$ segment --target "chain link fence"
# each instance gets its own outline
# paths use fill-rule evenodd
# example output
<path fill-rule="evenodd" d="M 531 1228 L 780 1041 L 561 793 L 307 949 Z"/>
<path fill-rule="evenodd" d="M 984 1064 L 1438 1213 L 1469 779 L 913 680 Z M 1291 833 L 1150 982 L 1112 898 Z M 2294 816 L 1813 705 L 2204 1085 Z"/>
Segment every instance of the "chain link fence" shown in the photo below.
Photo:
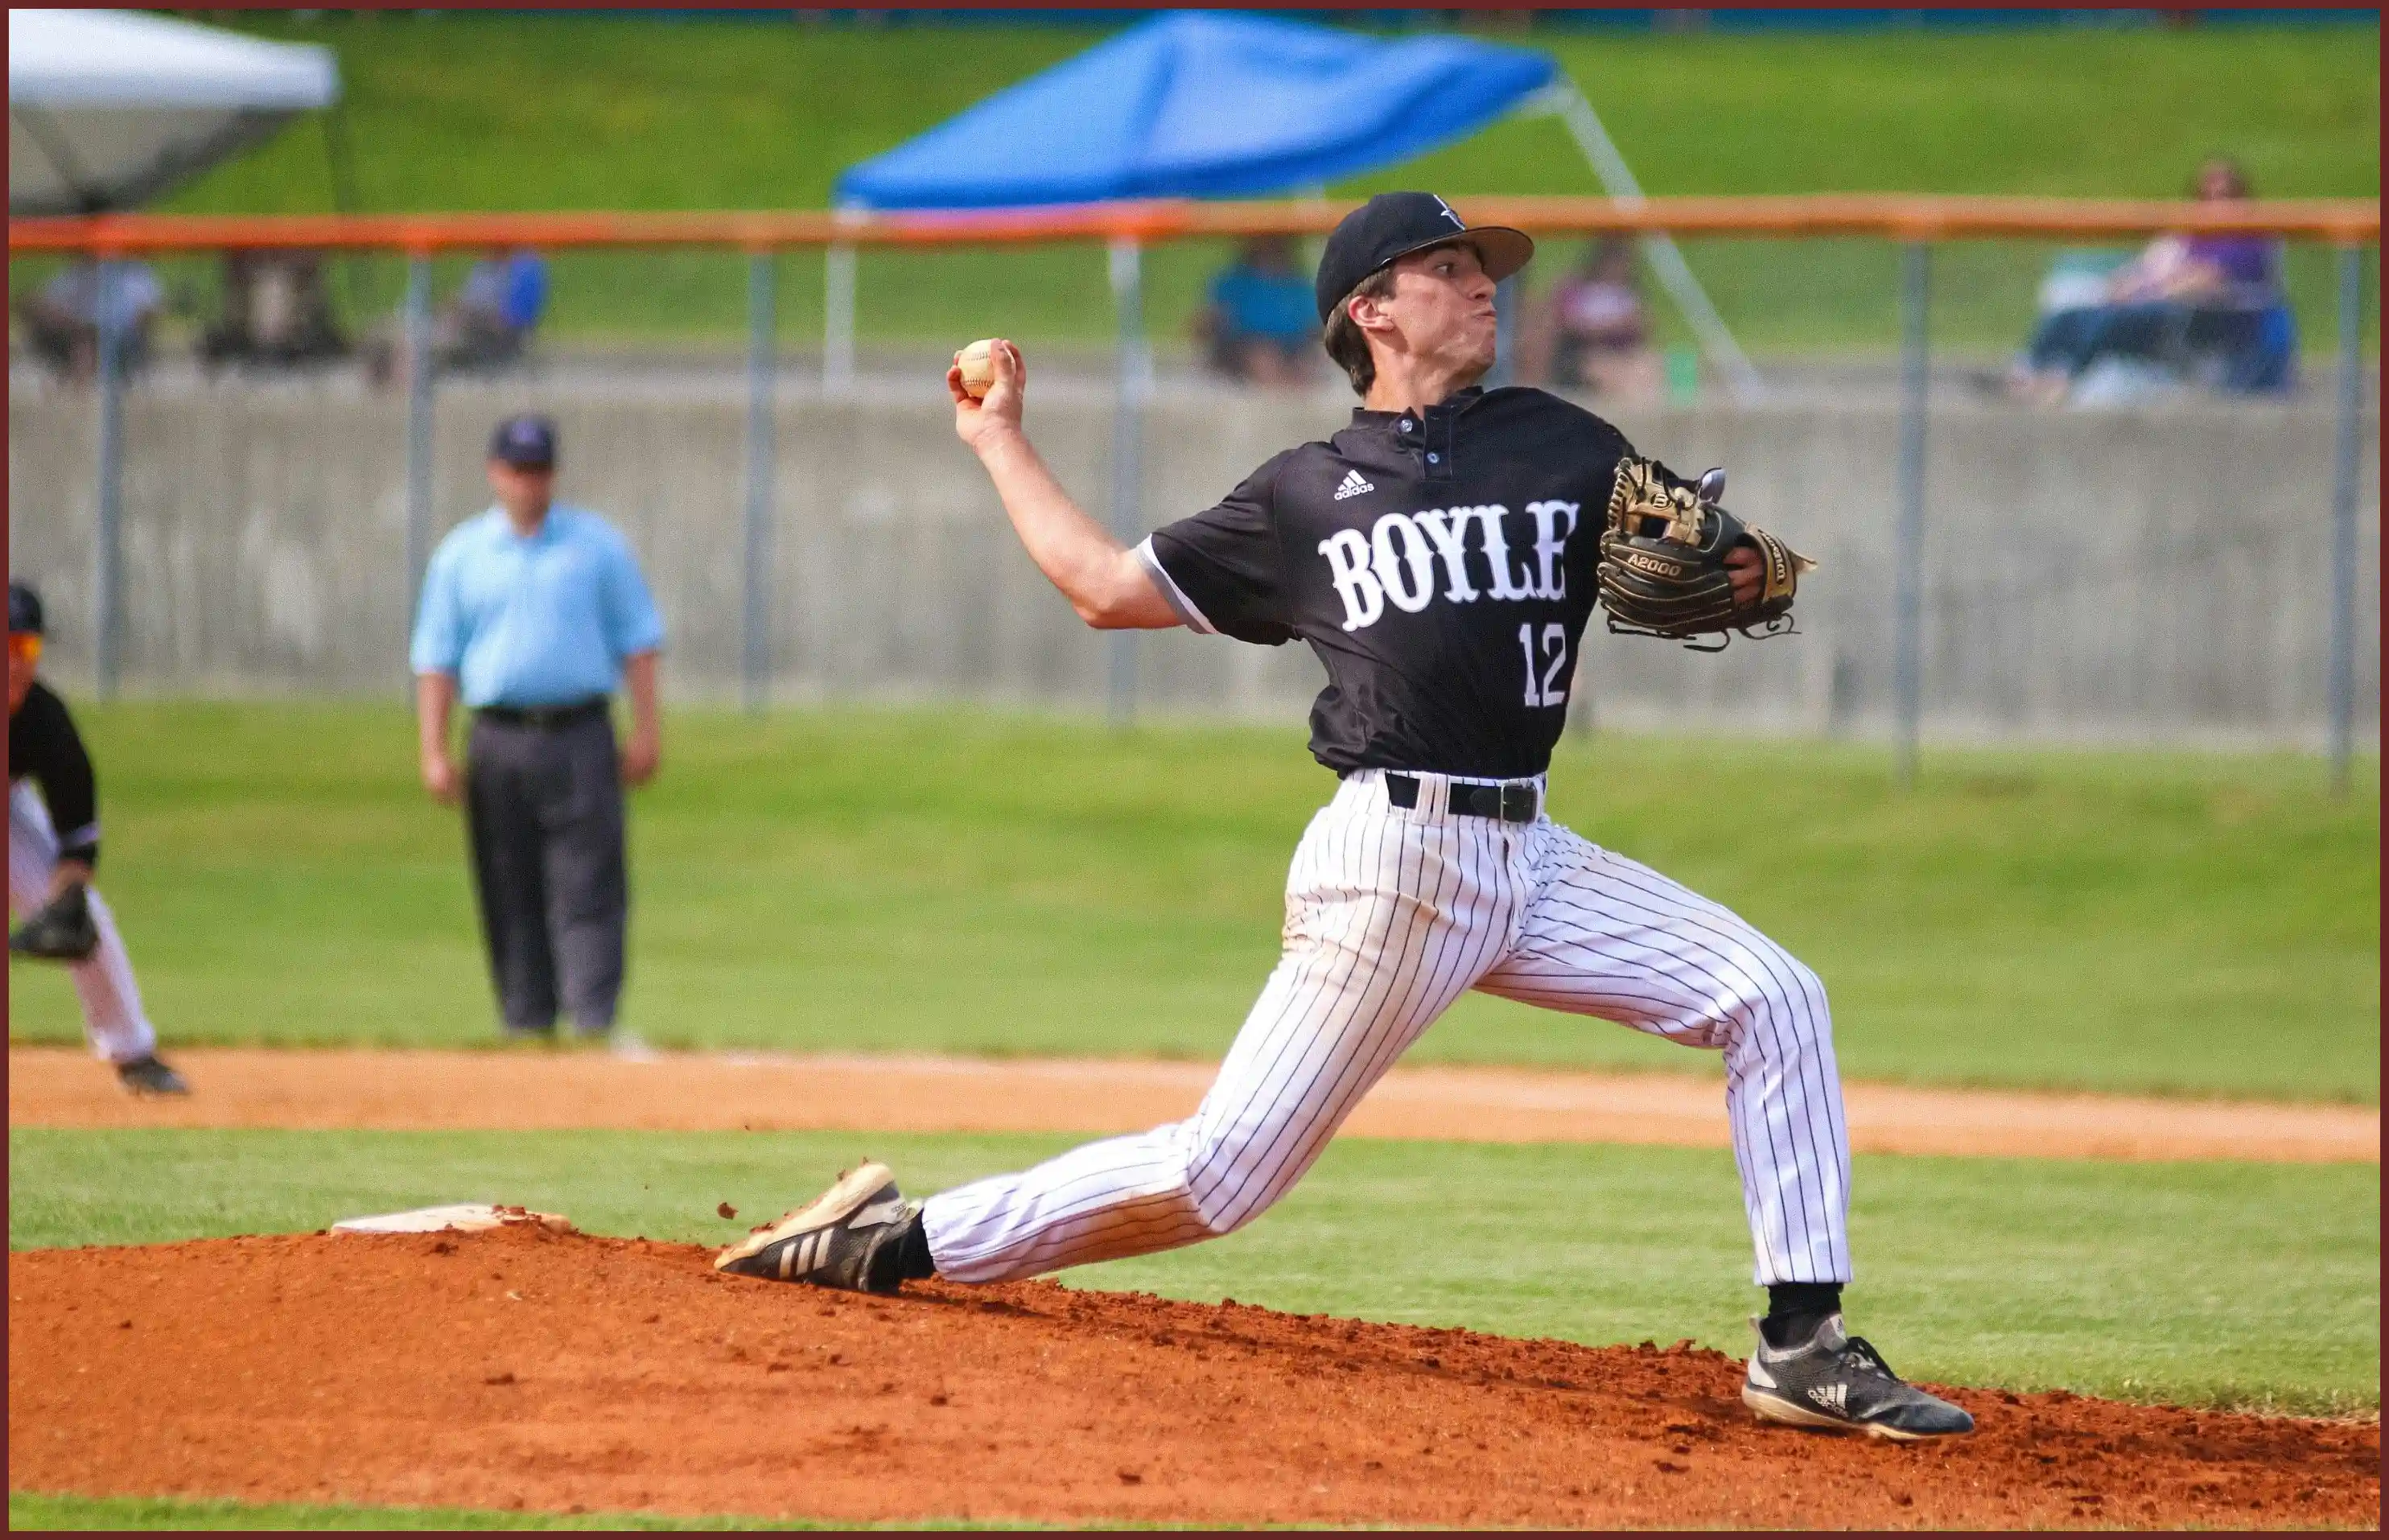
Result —
<path fill-rule="evenodd" d="M 947 695 L 1188 710 L 1288 709 L 1316 687 L 1309 659 L 1175 638 L 1109 640 L 1079 634 L 1019 554 L 945 421 L 940 369 L 953 345 L 992 332 L 1019 337 L 1036 363 L 1033 425 L 1073 490 L 1127 538 L 1207 504 L 1287 440 L 1333 430 L 1350 401 L 1320 359 L 1308 378 L 1269 390 L 1211 372 L 1187 325 L 1242 237 L 1274 230 L 1313 241 L 1341 209 L 1301 204 L 1092 211 L 1072 228 L 926 231 L 876 244 L 819 216 L 626 236 L 499 219 L 296 232 L 265 221 L 215 233 L 138 220 L 11 228 L 19 312 L 81 248 L 131 256 L 145 227 L 166 318 L 60 368 L 12 338 L 12 565 L 52 588 L 59 661 L 106 689 L 356 691 L 400 681 L 412 581 L 440 530 L 479 508 L 479 438 L 501 411 L 538 406 L 567 425 L 567 495 L 623 520 L 660 575 L 681 689 L 749 700 Z M 2377 311 L 2377 205 L 2249 206 L 2294 235 L 2281 255 L 2286 368 L 2268 389 L 2232 391 L 2185 345 L 2057 406 L 2013 400 L 2009 372 L 2063 274 L 2127 257 L 2151 206 L 2037 205 L 2050 235 L 2005 204 L 1999 238 L 1979 235 L 1980 204 L 1720 198 L 1630 218 L 1585 199 L 1467 207 L 1472 220 L 1523 223 L 1545 240 L 1533 282 L 1506 296 L 1514 378 L 1582 250 L 1678 221 L 1685 259 L 1759 373 L 1760 393 L 1736 393 L 1654 286 L 1642 283 L 1645 364 L 1639 375 L 1561 385 L 1680 466 L 1727 464 L 1737 507 L 1829 554 L 1796 639 L 1696 662 L 1602 638 L 1578 687 L 1578 720 L 1656 724 L 1670 701 L 1715 727 L 1889 734 L 1910 753 L 1920 735 L 2298 744 L 2345 756 L 2377 738 L 2377 388 L 2359 353 Z M 208 354 L 238 277 L 226 248 L 272 249 L 265 236 L 314 255 L 318 301 L 343 347 L 303 363 Z M 519 350 L 417 370 L 477 261 L 543 251 L 542 319 Z M 833 239 L 852 249 L 844 296 Z"/>

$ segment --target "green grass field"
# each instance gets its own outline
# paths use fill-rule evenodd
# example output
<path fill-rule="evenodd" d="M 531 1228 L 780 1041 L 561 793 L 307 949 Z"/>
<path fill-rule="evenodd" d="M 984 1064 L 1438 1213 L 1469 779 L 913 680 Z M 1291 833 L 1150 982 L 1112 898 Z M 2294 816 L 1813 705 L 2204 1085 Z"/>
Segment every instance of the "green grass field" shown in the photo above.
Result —
<path fill-rule="evenodd" d="M 2378 1168 L 2368 1165 L 2124 1165 L 1860 1156 L 1851 1228 L 1859 1274 L 1848 1296 L 1854 1319 L 1904 1372 L 1923 1379 L 2190 1404 L 2346 1412 L 2378 1406 Z M 1638 1148 L 1462 1145 L 1353 1139 L 1337 1142 L 1301 1186 L 1253 1227 L 1207 1247 L 1072 1271 L 1071 1284 L 1598 1343 L 1683 1338 L 1741 1353 L 1757 1301 L 1737 1181 L 1727 1153 Z M 588 1230 L 721 1244 L 743 1231 L 714 1204 L 767 1214 L 801 1198 L 867 1148 L 921 1191 L 1030 1162 L 1067 1145 L 1064 1138 L 827 1135 L 15 1130 L 10 1139 L 11 1249 L 315 1229 L 341 1216 L 472 1197 L 565 1211 Z M 1422 1213 L 1440 1215 L 1437 1246 L 1412 1244 Z M 2254 1256 L 2279 1260 L 2254 1278 L 2239 1264 Z"/>
<path fill-rule="evenodd" d="M 1932 752 L 1912 795 L 1892 790 L 1885 754 L 1871 746 L 1588 736 L 1565 741 L 1553 768 L 1553 816 L 1735 908 L 1819 969 L 1833 994 L 1842 1068 L 1854 1078 L 2378 1101 L 2379 813 L 2375 766 L 2338 802 L 2311 759 L 2142 754 Z M 662 1046 L 1210 1057 L 1224 1050 L 1276 955 L 1285 861 L 1333 781 L 1308 758 L 1299 726 L 1149 725 L 1123 734 L 1060 718 L 856 711 L 676 714 L 660 782 L 633 803 L 633 949 L 625 1023 Z M 415 787 L 411 721 L 399 706 L 138 703 L 82 708 L 101 771 L 109 836 L 103 875 L 166 1042 L 479 1045 L 495 1040 L 457 819 Z M 1714 1059 L 1607 1025 L 1469 996 L 1414 1051 L 1426 1059 L 1713 1070 Z M 11 963 L 13 1039 L 73 1042 L 80 1017 L 57 969 Z"/>
<path fill-rule="evenodd" d="M 1536 34 L 1593 101 L 1646 188 L 1656 195 L 1869 191 L 2174 197 L 2201 156 L 2234 152 L 2270 196 L 2379 196 L 2379 32 L 2366 28 L 2128 30 L 2094 26 L 2032 32 L 1736 35 Z M 329 44 L 340 58 L 356 205 L 368 210 L 821 208 L 838 171 L 1099 40 L 1101 29 L 1051 26 L 871 29 L 423 13 L 250 13 L 237 24 L 263 34 Z M 862 260 L 860 330 L 869 338 L 942 340 L 1002 331 L 1028 339 L 1102 339 L 1112 325 L 1101 250 L 1080 246 L 976 255 L 869 253 Z M 1889 348 L 1897 342 L 1895 252 L 1881 242 L 1699 242 L 1691 260 L 1745 346 L 1764 351 Z M 745 324 L 742 258 L 691 255 L 562 258 L 557 266 L 553 331 L 576 337 L 736 337 Z M 1433 155 L 1334 186 L 1339 196 L 1425 184 L 1453 194 L 1595 193 L 1598 185 L 1555 121 L 1515 120 Z M 1936 281 L 1936 324 L 1945 342 L 2003 349 L 2022 338 L 2049 248 L 1961 245 L 1945 248 Z M 196 211 L 316 211 L 333 207 L 322 134 L 305 125 L 177 195 L 169 207 Z M 1176 339 L 1221 248 L 1191 244 L 1156 252 L 1148 273 L 1148 316 L 1157 337 Z M 820 259 L 786 259 L 778 312 L 792 345 L 818 341 L 822 314 Z M 2296 250 L 2289 274 L 2310 347 L 2329 347 L 2331 279 L 2326 253 Z M 360 275 L 368 311 L 394 305 L 401 278 L 393 261 Z M 195 288 L 212 281 L 204 262 L 182 270 Z"/>

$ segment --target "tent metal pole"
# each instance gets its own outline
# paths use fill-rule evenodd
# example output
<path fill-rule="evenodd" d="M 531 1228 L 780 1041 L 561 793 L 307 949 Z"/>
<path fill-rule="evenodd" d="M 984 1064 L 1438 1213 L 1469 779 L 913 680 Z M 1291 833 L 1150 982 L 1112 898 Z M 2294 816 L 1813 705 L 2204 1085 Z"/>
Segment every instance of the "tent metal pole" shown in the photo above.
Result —
<path fill-rule="evenodd" d="M 321 125 L 326 152 L 332 203 L 336 211 L 344 214 L 355 212 L 360 205 L 355 193 L 353 164 L 343 109 L 339 103 L 324 109 Z"/>
<path fill-rule="evenodd" d="M 406 623 L 411 630 L 418 614 L 425 570 L 428 557 L 431 519 L 432 434 L 435 362 L 433 358 L 430 307 L 431 273 L 429 258 L 419 254 L 409 257 L 403 323 L 408 393 L 406 416 L 405 504 L 405 554 L 408 601 Z"/>
<path fill-rule="evenodd" d="M 1916 774 L 1921 718 L 1923 546 L 1924 517 L 1926 435 L 1929 383 L 1928 319 L 1930 247 L 1911 239 L 1902 248 L 1902 321 L 1901 385 L 1897 472 L 1897 515 L 1895 541 L 1895 654 L 1896 782 L 1903 791 L 1912 786 Z"/>
<path fill-rule="evenodd" d="M 1142 479 L 1143 410 L 1151 373 L 1143 327 L 1141 243 L 1131 237 L 1118 237 L 1109 244 L 1109 274 L 1118 317 L 1110 524 L 1114 536 L 1127 545 L 1142 537 L 1139 503 Z M 1111 632 L 1107 646 L 1107 716 L 1116 727 L 1133 720 L 1136 706 L 1135 631 L 1123 629 Z"/>
<path fill-rule="evenodd" d="M 2354 724 L 2358 481 L 2360 467 L 2362 382 L 2361 340 L 2361 248 L 2350 243 L 2339 251 L 2337 403 L 2332 527 L 2332 583 L 2330 619 L 2328 674 L 2330 785 L 2334 795 L 2344 795 L 2349 785 Z"/>
<path fill-rule="evenodd" d="M 343 216 L 357 211 L 352 161 L 342 108 L 337 102 L 323 111 L 321 121 L 333 208 Z M 361 315 L 364 308 L 359 297 L 356 274 L 360 257 L 351 255 L 339 261 L 339 274 L 343 295 L 352 317 Z"/>
<path fill-rule="evenodd" d="M 123 280 L 123 264 L 110 260 L 97 265 L 96 303 L 98 402 L 97 484 L 95 559 L 96 694 L 103 699 L 114 696 L 121 679 L 124 631 L 121 535 L 122 426 L 125 386 L 125 317 L 119 300 Z"/>
<path fill-rule="evenodd" d="M 851 388 L 855 373 L 855 312 L 857 280 L 856 248 L 850 244 L 834 244 L 826 249 L 823 383 L 825 391 L 839 392 Z"/>
<path fill-rule="evenodd" d="M 1704 350 L 1725 375 L 1736 398 L 1748 404 L 1764 395 L 1764 382 L 1688 265 L 1672 235 L 1662 233 L 1645 236 L 1642 243 L 1645 259 L 1700 340 Z M 1529 99 L 1528 108 L 1560 117 L 1610 197 L 1622 207 L 1636 208 L 1646 202 L 1642 187 L 1587 98 L 1575 87 L 1560 85 Z"/>
<path fill-rule="evenodd" d="M 837 242 L 825 250 L 823 387 L 825 392 L 844 392 L 854 384 L 856 365 L 856 311 L 859 276 L 856 247 Z M 834 211 L 835 217 L 845 220 L 860 219 L 863 210 L 852 205 L 842 205 Z"/>
<path fill-rule="evenodd" d="M 774 423 L 776 255 L 760 251 L 749 256 L 748 296 L 750 317 L 741 657 L 742 705 L 750 712 L 761 709 L 769 679 L 770 566 L 773 479 Z"/>

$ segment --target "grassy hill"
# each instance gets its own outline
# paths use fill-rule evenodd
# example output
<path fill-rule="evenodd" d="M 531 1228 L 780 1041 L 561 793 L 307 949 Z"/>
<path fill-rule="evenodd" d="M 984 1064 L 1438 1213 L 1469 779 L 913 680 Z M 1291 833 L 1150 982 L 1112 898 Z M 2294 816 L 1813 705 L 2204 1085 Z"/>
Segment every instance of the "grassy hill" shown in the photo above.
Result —
<path fill-rule="evenodd" d="M 1856 190 L 2162 197 L 2177 194 L 2198 158 L 2220 150 L 2242 157 L 2261 192 L 2284 196 L 2378 196 L 2378 29 L 2331 28 L 1747 35 L 1544 35 L 1654 194 Z M 341 61 L 356 203 L 368 210 L 822 207 L 839 170 L 1098 40 L 1102 29 L 1067 27 L 836 28 L 790 22 L 317 12 L 243 15 L 246 31 L 330 45 Z M 866 337 L 962 338 L 999 328 L 1029 338 L 1099 338 L 1111 325 L 1101 252 L 1085 247 L 991 253 L 873 253 L 862 260 L 860 325 Z M 1895 337 L 1896 254 L 1883 242 L 1704 242 L 1691 259 L 1746 344 L 1764 350 L 1889 347 Z M 558 263 L 554 328 L 582 337 L 735 336 L 744 325 L 744 273 L 735 255 L 565 257 Z M 1459 146 L 1334 188 L 1339 195 L 1427 184 L 1451 194 L 1597 192 L 1597 185 L 1560 126 L 1549 120 L 1507 121 Z M 1938 325 L 1950 341 L 2005 345 L 2029 322 L 2032 287 L 2050 253 L 2028 246 L 1949 248 L 1937 271 Z M 171 207 L 207 211 L 318 210 L 333 202 L 323 135 L 307 124 L 183 192 Z M 1156 336 L 1177 337 L 1220 249 L 1189 244 L 1155 255 L 1148 302 Z M 779 314 L 793 346 L 819 337 L 822 278 L 818 256 L 785 258 Z M 2300 250 L 2291 273 L 2310 344 L 2329 341 L 2328 258 Z M 377 263 L 360 286 L 371 309 L 396 296 L 395 263 Z"/>

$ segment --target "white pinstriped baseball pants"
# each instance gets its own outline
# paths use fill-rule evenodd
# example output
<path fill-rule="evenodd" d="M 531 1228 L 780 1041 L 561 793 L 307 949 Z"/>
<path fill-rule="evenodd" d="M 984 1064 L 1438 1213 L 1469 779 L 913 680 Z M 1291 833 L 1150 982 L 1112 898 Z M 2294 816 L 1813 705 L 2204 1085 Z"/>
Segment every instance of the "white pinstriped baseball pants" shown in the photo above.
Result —
<path fill-rule="evenodd" d="M 1022 1173 L 987 1178 L 929 1198 L 923 1219 L 939 1275 L 960 1282 L 994 1282 L 1164 1250 L 1226 1234 L 1255 1218 L 1302 1177 L 1360 1099 L 1466 988 L 1612 1021 L 1724 1054 L 1731 1138 L 1754 1241 L 1757 1283 L 1848 1281 L 1846 1136 L 1824 988 L 1812 972 L 1738 916 L 1638 863 L 1598 847 L 1546 817 L 1528 826 L 1448 813 L 1448 778 L 1423 774 L 1416 808 L 1392 808 L 1378 771 L 1350 776 L 1307 830 L 1290 868 L 1283 956 L 1194 1116 L 1147 1132 L 1090 1143 Z"/>
<path fill-rule="evenodd" d="M 109 910 L 95 888 L 88 892 L 90 911 L 100 936 L 98 948 L 86 961 L 68 965 L 82 1007 L 87 1039 L 96 1056 L 119 1064 L 154 1052 L 155 1032 L 147 1017 L 124 944 Z M 9 801 L 9 893 L 12 912 L 27 912 L 45 902 L 57 859 L 57 841 L 45 807 L 31 783 L 19 782 L 11 786 Z"/>

